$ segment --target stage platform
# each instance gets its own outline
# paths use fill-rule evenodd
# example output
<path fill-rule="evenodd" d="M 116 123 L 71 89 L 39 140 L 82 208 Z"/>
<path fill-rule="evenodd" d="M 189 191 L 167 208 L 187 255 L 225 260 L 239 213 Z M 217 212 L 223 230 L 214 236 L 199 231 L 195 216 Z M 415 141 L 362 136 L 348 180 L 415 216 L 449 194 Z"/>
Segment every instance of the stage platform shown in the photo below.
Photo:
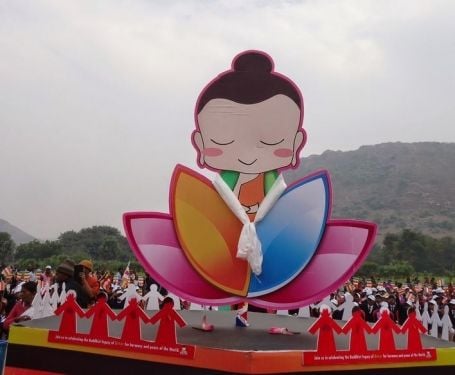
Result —
<path fill-rule="evenodd" d="M 303 373 L 308 374 L 353 373 L 357 375 L 366 374 L 429 374 L 455 375 L 455 343 L 440 340 L 422 334 L 422 348 L 436 348 L 436 358 L 429 361 L 403 362 L 395 363 L 384 361 L 377 363 L 346 363 L 331 365 L 312 365 L 305 363 L 304 353 L 316 350 L 318 337 L 306 332 L 315 319 L 248 312 L 249 327 L 245 328 L 235 327 L 235 313 L 230 311 L 178 311 L 188 324 L 185 328 L 177 328 L 178 343 L 189 348 L 194 346 L 194 356 L 190 358 L 182 358 L 176 355 L 162 355 L 132 350 L 118 350 L 113 347 L 99 347 L 49 342 L 49 331 L 59 330 L 60 318 L 55 316 L 27 322 L 19 326 L 11 326 L 6 364 L 6 374 L 40 374 L 33 371 L 44 371 L 48 373 L 69 374 L 95 373 L 104 374 L 146 373 L 159 374 L 282 374 Z M 150 324 L 142 324 L 142 339 L 152 341 L 156 338 L 157 327 Z M 208 322 L 216 326 L 213 332 L 204 332 L 191 327 L 200 327 L 203 314 L 207 314 Z M 123 322 L 110 322 L 109 333 L 110 337 L 121 337 Z M 276 335 L 268 333 L 270 327 L 286 327 L 289 331 L 301 332 L 294 335 Z M 335 337 L 337 350 L 347 350 L 349 335 L 340 335 Z M 91 319 L 78 319 L 78 333 L 88 333 L 90 329 Z M 378 343 L 378 335 L 367 335 L 368 350 L 376 350 Z M 404 348 L 406 344 L 406 335 L 394 335 L 397 349 Z M 155 313 L 148 311 L 149 317 Z"/>

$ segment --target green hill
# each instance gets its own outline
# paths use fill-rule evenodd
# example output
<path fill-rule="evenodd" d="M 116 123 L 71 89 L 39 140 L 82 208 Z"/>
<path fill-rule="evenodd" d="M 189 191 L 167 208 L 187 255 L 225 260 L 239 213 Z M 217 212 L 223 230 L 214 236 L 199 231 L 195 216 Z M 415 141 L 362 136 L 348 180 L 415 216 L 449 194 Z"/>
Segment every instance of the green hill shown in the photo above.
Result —
<path fill-rule="evenodd" d="M 315 155 L 302 159 L 300 167 L 285 174 L 285 178 L 288 183 L 300 178 L 317 169 L 326 169 L 330 172 L 333 190 L 332 207 L 332 217 L 337 218 L 351 218 L 372 220 L 379 225 L 379 241 L 388 232 L 396 233 L 406 228 L 439 238 L 446 236 L 455 237 L 455 143 L 422 142 L 424 143 L 387 143 L 370 146 L 362 146 L 358 150 L 345 152 L 337 151 L 327 151 L 320 155 Z"/>

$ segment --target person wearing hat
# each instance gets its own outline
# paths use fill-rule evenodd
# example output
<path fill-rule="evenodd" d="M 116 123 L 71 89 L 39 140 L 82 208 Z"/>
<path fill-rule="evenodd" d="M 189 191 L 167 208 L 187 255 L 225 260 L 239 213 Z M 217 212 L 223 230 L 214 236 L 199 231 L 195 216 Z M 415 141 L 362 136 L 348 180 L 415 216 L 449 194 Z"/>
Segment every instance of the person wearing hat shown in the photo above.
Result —
<path fill-rule="evenodd" d="M 444 289 L 440 287 L 438 287 L 434 292 L 435 294 L 442 295 L 444 294 Z"/>
<path fill-rule="evenodd" d="M 360 306 L 360 307 L 363 311 L 365 316 L 365 320 L 368 322 L 375 323 L 377 320 L 377 313 L 379 310 L 379 306 L 376 302 L 376 297 L 372 294 L 370 294 L 366 299 Z"/>
<path fill-rule="evenodd" d="M 60 264 L 56 269 L 55 280 L 58 286 L 57 291 L 60 296 L 63 288 L 63 284 L 65 284 L 66 291 L 73 290 L 76 292 L 76 300 L 79 305 L 83 308 L 87 308 L 89 303 L 89 296 L 79 283 L 75 280 L 74 275 L 75 265 L 72 260 L 67 259 Z"/>
<path fill-rule="evenodd" d="M 84 290 L 88 295 L 91 301 L 95 300 L 100 290 L 100 284 L 96 277 L 92 275 L 93 269 L 93 263 L 89 260 L 82 260 L 79 264 L 83 268 L 79 275 L 79 280 L 81 281 L 81 285 Z"/>

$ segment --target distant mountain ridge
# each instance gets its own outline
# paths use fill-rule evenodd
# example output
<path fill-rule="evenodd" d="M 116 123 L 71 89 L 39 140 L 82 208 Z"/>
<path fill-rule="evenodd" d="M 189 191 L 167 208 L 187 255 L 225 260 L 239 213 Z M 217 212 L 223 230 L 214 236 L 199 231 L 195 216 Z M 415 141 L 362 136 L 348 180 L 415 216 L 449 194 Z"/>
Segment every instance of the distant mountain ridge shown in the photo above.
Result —
<path fill-rule="evenodd" d="M 7 220 L 0 219 L 0 232 L 5 232 L 9 233 L 14 241 L 17 245 L 28 242 L 32 241 L 36 238 L 34 237 L 15 226 L 6 221 Z"/>
<path fill-rule="evenodd" d="M 285 178 L 288 183 L 296 180 L 317 169 L 327 169 L 330 173 L 333 188 L 332 209 L 332 217 L 363 219 L 371 220 L 379 224 L 379 232 L 381 236 L 389 232 L 398 232 L 406 228 L 436 237 L 450 236 L 455 238 L 455 143 L 422 142 L 418 143 L 398 143 L 381 144 L 370 146 L 363 146 L 354 151 L 327 151 L 320 155 L 314 155 L 302 159 L 299 168 L 286 173 Z"/>
<path fill-rule="evenodd" d="M 439 238 L 445 236 L 455 237 L 455 143 L 422 142 L 418 143 L 404 143 L 396 142 L 361 147 L 354 151 L 326 151 L 320 155 L 313 155 L 302 159 L 299 169 L 285 172 L 285 179 L 289 184 L 318 169 L 325 169 L 329 171 L 333 189 L 332 206 L 332 217 L 375 221 L 379 227 L 378 243 L 386 233 L 398 232 L 406 228 Z M 9 232 L 17 245 L 34 240 L 34 237 L 4 220 L 0 219 L 0 232 Z"/>

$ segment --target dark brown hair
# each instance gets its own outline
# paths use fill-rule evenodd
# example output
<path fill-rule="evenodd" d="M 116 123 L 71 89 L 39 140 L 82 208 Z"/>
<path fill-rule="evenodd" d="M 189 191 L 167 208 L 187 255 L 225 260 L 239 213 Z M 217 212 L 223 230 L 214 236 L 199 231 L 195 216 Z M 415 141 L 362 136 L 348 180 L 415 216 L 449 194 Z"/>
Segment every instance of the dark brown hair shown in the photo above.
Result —
<path fill-rule="evenodd" d="M 199 114 L 207 103 L 211 100 L 216 98 L 221 99 L 226 99 L 243 104 L 255 104 L 266 100 L 276 95 L 281 94 L 286 96 L 295 102 L 303 113 L 303 98 L 298 88 L 286 77 L 278 73 L 274 72 L 274 63 L 270 56 L 261 51 L 245 51 L 235 57 L 232 63 L 232 69 L 221 74 L 209 83 L 203 90 L 199 96 L 196 106 L 196 114 Z"/>
<path fill-rule="evenodd" d="M 25 289 L 34 294 L 37 292 L 37 285 L 36 283 L 32 281 L 27 281 L 29 282 L 25 282 L 22 286 L 22 289 Z"/>

